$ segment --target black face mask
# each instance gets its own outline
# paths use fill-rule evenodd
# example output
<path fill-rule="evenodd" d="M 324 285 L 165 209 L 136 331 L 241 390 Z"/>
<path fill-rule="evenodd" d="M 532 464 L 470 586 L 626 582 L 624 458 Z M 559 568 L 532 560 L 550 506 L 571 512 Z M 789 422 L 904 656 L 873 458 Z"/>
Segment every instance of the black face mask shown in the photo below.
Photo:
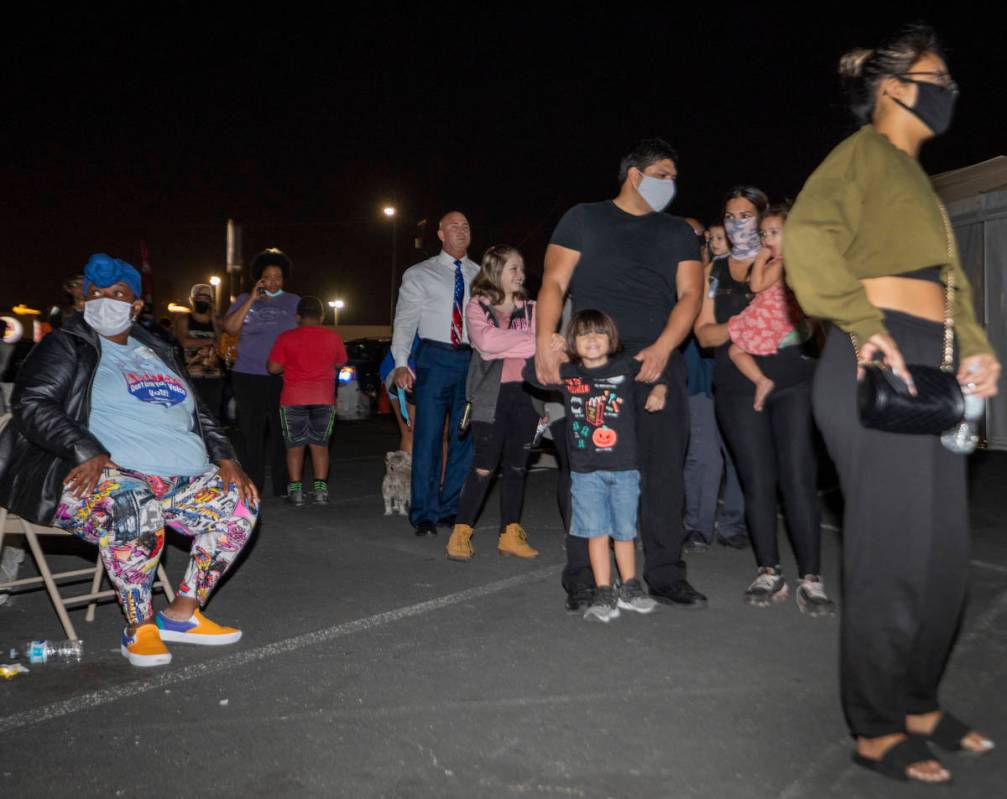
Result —
<path fill-rule="evenodd" d="M 941 135 L 949 129 L 953 117 L 955 104 L 958 93 L 957 89 L 945 87 L 937 84 L 898 77 L 901 82 L 915 84 L 917 88 L 917 98 L 914 106 L 910 107 L 893 96 L 892 98 L 897 104 L 916 116 L 937 136 Z"/>
<path fill-rule="evenodd" d="M 210 303 L 204 300 L 198 300 L 193 303 L 193 307 L 196 313 L 205 314 L 209 312 L 210 308 Z"/>

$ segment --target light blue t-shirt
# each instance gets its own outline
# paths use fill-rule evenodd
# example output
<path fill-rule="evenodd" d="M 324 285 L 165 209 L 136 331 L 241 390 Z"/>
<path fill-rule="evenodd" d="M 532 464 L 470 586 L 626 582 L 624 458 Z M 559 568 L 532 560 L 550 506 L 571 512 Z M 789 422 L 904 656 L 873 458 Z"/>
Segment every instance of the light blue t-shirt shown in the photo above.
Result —
<path fill-rule="evenodd" d="M 126 345 L 119 345 L 105 339 L 101 339 L 101 356 L 92 387 L 89 429 L 109 451 L 112 461 L 122 467 L 151 475 L 164 476 L 195 476 L 208 470 L 210 466 L 204 442 L 194 429 L 194 400 L 185 382 L 164 363 L 153 350 L 130 336 Z"/>

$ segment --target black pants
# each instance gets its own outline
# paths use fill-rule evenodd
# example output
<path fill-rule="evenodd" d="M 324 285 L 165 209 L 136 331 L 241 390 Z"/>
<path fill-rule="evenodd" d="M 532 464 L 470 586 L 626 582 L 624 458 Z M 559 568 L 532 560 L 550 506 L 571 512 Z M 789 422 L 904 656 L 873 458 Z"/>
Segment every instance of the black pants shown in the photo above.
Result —
<path fill-rule="evenodd" d="M 221 409 L 224 387 L 224 378 L 192 378 L 191 383 L 201 399 L 216 420 L 222 417 Z"/>
<path fill-rule="evenodd" d="M 833 327 L 814 382 L 814 414 L 838 471 L 845 502 L 843 529 L 843 610 L 841 620 L 841 696 L 852 734 L 873 737 L 905 731 L 905 715 L 930 712 L 938 709 L 938 687 L 957 631 L 965 601 L 970 555 L 970 539 L 966 487 L 966 458 L 943 449 L 938 437 L 894 434 L 865 429 L 859 423 L 856 407 L 855 357 L 850 339 Z M 886 311 L 886 323 L 907 362 L 937 365 L 942 357 L 942 325 Z"/>
<path fill-rule="evenodd" d="M 474 526 L 483 504 L 497 466 L 502 465 L 500 530 L 510 524 L 519 522 L 523 503 L 528 459 L 539 416 L 521 382 L 509 382 L 501 384 L 493 422 L 473 421 L 471 427 L 474 449 L 473 465 L 462 489 L 456 523 Z M 480 476 L 479 469 L 489 473 Z"/>
<path fill-rule="evenodd" d="M 758 566 L 771 567 L 779 565 L 777 506 L 778 490 L 782 494 L 788 529 L 801 576 L 820 573 L 820 512 L 817 496 L 817 463 L 815 453 L 810 381 L 771 392 L 761 413 L 753 410 L 753 395 L 715 392 L 715 408 L 720 429 L 737 469 L 745 503 L 746 520 Z"/>
<path fill-rule="evenodd" d="M 288 476 L 279 410 L 279 402 L 282 389 L 282 377 L 270 375 L 254 375 L 232 371 L 232 385 L 237 405 L 237 421 L 242 440 L 240 449 L 242 466 L 260 491 L 264 492 L 265 470 L 267 455 L 269 460 L 274 496 L 283 496 L 287 490 Z"/>
<path fill-rule="evenodd" d="M 675 354 L 668 368 L 669 381 L 666 406 L 661 412 L 649 413 L 643 408 L 650 390 L 648 384 L 640 384 L 636 393 L 637 443 L 641 481 L 641 499 L 639 525 L 645 556 L 643 574 L 651 593 L 664 593 L 676 583 L 686 579 L 686 563 L 682 560 L 684 493 L 684 463 L 689 430 L 689 409 L 686 388 L 684 363 Z M 567 560 L 562 577 L 563 587 L 569 594 L 595 586 L 588 553 L 588 539 L 567 535 L 565 536 Z M 565 427 L 562 434 L 556 437 L 558 451 L 567 443 Z M 564 451 L 560 456 L 561 468 L 567 468 L 567 457 Z M 568 474 L 563 484 L 569 493 L 569 479 Z"/>

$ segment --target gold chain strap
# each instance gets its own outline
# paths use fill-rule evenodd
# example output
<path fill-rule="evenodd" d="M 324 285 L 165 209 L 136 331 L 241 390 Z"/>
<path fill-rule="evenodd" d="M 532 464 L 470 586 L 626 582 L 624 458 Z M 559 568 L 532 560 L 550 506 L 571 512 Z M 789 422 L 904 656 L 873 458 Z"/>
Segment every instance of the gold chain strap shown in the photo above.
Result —
<path fill-rule="evenodd" d="M 937 202 L 944 226 L 947 246 L 948 265 L 944 272 L 946 290 L 945 295 L 943 353 L 940 369 L 946 372 L 952 371 L 953 365 L 954 330 L 953 309 L 953 299 L 956 288 L 954 282 L 954 261 L 953 234 L 949 218 L 942 202 L 938 198 Z M 860 353 L 860 347 L 855 334 L 849 333 L 858 363 L 861 362 Z"/>
<path fill-rule="evenodd" d="M 953 305 L 955 287 L 954 282 L 954 255 L 953 234 L 949 218 L 942 202 L 938 198 L 937 202 L 944 225 L 947 245 L 948 267 L 944 270 L 946 284 L 943 357 L 940 366 L 941 371 L 952 372 L 953 362 L 954 332 Z"/>

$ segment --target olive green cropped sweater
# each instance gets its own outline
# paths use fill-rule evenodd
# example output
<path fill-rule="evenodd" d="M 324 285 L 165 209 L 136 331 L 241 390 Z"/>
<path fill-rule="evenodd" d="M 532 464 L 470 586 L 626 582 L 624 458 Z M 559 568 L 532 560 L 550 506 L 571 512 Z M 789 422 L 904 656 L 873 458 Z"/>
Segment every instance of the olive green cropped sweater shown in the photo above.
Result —
<path fill-rule="evenodd" d="M 993 351 L 984 332 L 975 320 L 971 287 L 962 269 L 953 238 L 949 257 L 948 237 L 938 198 L 918 161 L 895 146 L 868 124 L 838 145 L 808 179 L 787 220 L 783 246 L 787 280 L 804 311 L 811 316 L 831 320 L 846 332 L 854 334 L 861 344 L 875 333 L 886 333 L 882 312 L 869 302 L 859 279 L 899 275 L 938 265 L 954 272 L 953 320 L 961 358 Z"/>

